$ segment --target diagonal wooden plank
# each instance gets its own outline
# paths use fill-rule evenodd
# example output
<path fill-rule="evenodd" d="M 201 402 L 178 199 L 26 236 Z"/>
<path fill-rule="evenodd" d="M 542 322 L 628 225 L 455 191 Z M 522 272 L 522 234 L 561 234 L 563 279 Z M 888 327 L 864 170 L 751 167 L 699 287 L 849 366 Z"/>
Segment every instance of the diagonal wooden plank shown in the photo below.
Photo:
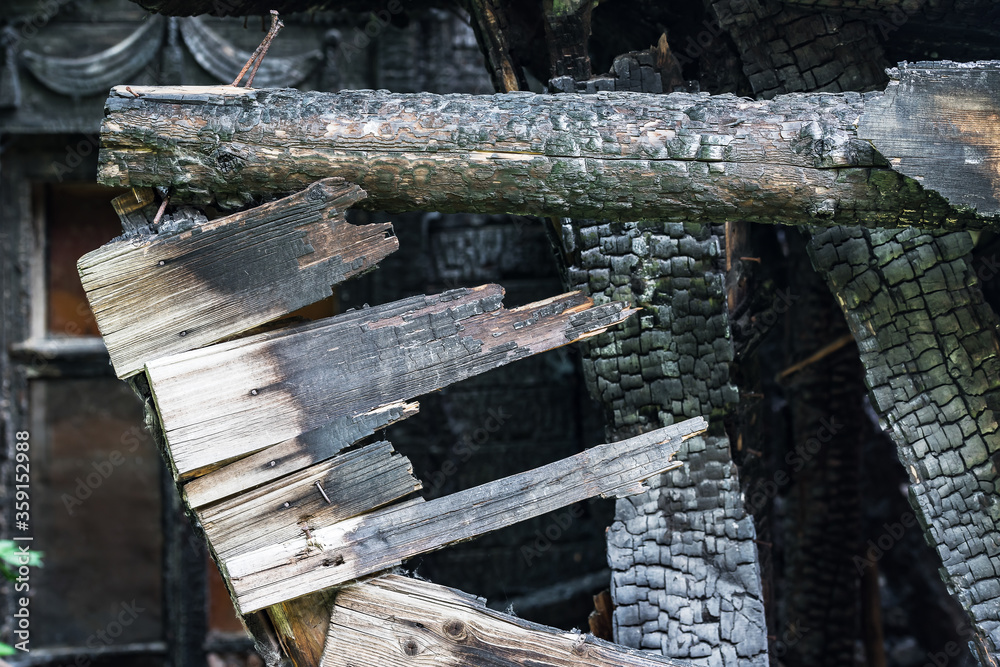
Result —
<path fill-rule="evenodd" d="M 332 458 L 238 496 L 198 511 L 198 517 L 217 556 L 226 560 L 273 543 L 293 539 L 325 525 L 330 525 L 375 509 L 419 490 L 422 484 L 413 476 L 412 465 L 407 458 L 394 452 L 390 442 L 382 441 Z"/>
<path fill-rule="evenodd" d="M 499 307 L 503 292 L 499 286 L 491 285 L 420 297 L 354 312 L 280 332 L 264 334 L 160 359 L 146 366 L 176 476 L 188 478 L 346 416 L 355 416 L 385 405 L 413 398 L 512 361 L 593 335 L 627 318 L 635 311 L 615 302 L 597 306 L 578 291 L 510 310 Z"/>
<path fill-rule="evenodd" d="M 322 180 L 289 197 L 209 222 L 166 225 L 158 234 L 118 239 L 82 257 L 78 263 L 81 280 L 119 378 L 138 373 L 148 361 L 203 346 L 248 330 L 331 295 L 331 286 L 368 271 L 399 246 L 388 223 L 357 226 L 345 222 L 344 210 L 365 197 L 364 191 L 352 184 L 333 178 Z"/>
<path fill-rule="evenodd" d="M 477 536 L 593 496 L 628 495 L 644 491 L 643 481 L 678 465 L 669 461 L 684 440 L 707 430 L 707 422 L 700 417 L 618 442 L 601 445 L 558 462 L 431 501 L 406 503 L 327 525 L 315 525 L 309 534 L 273 544 L 220 562 L 243 614 L 398 565 L 407 558 Z"/>
<path fill-rule="evenodd" d="M 690 664 L 615 645 L 586 634 L 562 631 L 523 620 L 487 608 L 483 600 L 458 590 L 411 578 L 390 574 L 342 588 L 335 598 L 326 642 L 320 667 L 357 667 L 369 665 L 384 667 L 612 667 L 678 667 Z"/>
<path fill-rule="evenodd" d="M 288 475 L 332 457 L 345 448 L 373 434 L 379 429 L 416 414 L 419 404 L 401 401 L 374 409 L 356 416 L 344 416 L 316 429 L 267 448 L 192 480 L 183 486 L 183 496 L 188 506 L 194 510 Z"/>

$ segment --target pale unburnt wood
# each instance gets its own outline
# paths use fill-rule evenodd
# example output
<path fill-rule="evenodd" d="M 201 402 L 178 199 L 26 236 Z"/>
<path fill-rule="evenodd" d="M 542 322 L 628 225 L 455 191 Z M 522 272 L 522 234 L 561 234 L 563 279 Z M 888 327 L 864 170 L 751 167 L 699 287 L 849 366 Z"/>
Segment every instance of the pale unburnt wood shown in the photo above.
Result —
<path fill-rule="evenodd" d="M 237 458 L 305 433 L 339 418 L 351 417 L 400 401 L 407 400 L 518 359 L 590 336 L 624 320 L 634 312 L 617 301 L 598 306 L 577 291 L 510 310 L 499 307 L 504 290 L 495 284 L 472 289 L 460 289 L 433 296 L 422 296 L 345 314 L 317 322 L 188 352 L 149 363 L 147 371 L 176 476 L 189 478 Z"/>
<path fill-rule="evenodd" d="M 112 90 L 102 134 L 99 179 L 109 185 L 172 185 L 183 199 L 241 206 L 249 192 L 290 192 L 317 178 L 336 175 L 363 186 L 370 196 L 362 205 L 378 209 L 509 213 L 618 220 L 671 219 L 723 222 L 735 218 L 764 223 L 886 226 L 984 226 L 994 218 L 956 211 L 941 197 L 893 171 L 856 131 L 857 119 L 881 93 L 795 94 L 757 101 L 722 95 L 618 93 L 539 95 L 523 92 L 489 96 L 393 94 L 382 91 L 345 91 L 335 94 L 301 91 L 137 87 L 138 98 L 122 88 Z"/>
<path fill-rule="evenodd" d="M 366 195 L 360 188 L 337 179 L 324 179 L 289 197 L 219 219 L 167 228 L 156 234 L 118 239 L 83 256 L 78 263 L 81 280 L 118 377 L 135 375 L 148 361 L 203 346 L 247 330 L 332 295 L 331 286 L 368 271 L 399 246 L 388 223 L 357 226 L 345 222 L 344 211 Z"/>
<path fill-rule="evenodd" d="M 523 667 L 542 665 L 549 667 L 647 667 L 680 666 L 689 664 L 618 646 L 579 632 L 567 632 L 533 623 L 489 609 L 483 600 L 458 590 L 398 575 L 390 574 L 342 588 L 335 598 L 321 667 L 359 667 L 367 664 L 386 667 Z"/>
<path fill-rule="evenodd" d="M 394 452 L 390 442 L 382 441 L 329 459 L 250 491 L 198 511 L 197 515 L 215 552 L 221 559 L 226 560 L 268 545 L 282 542 L 380 507 L 419 490 L 422 484 L 413 476 L 412 465 L 408 459 Z"/>
<path fill-rule="evenodd" d="M 343 449 L 373 434 L 379 429 L 418 413 L 418 403 L 399 402 L 377 408 L 356 416 L 344 416 L 316 429 L 272 446 L 196 478 L 185 484 L 182 493 L 189 508 L 196 509 L 280 478 L 334 456 Z"/>
<path fill-rule="evenodd" d="M 914 179 L 926 188 L 939 192 L 955 206 L 973 210 L 983 216 L 1000 216 L 1000 61 L 961 64 L 934 62 L 905 63 L 889 71 L 891 80 L 884 96 L 867 104 L 858 126 L 858 136 L 871 141 L 878 151 L 887 157 L 894 169 Z"/>
<path fill-rule="evenodd" d="M 642 481 L 679 465 L 669 461 L 684 439 L 705 431 L 708 423 L 700 417 L 621 441 L 594 447 L 579 454 L 548 465 L 427 502 L 408 502 L 325 526 L 317 525 L 307 534 L 224 560 L 222 565 L 242 614 L 396 566 L 407 558 L 477 536 L 594 496 L 631 495 L 645 490 Z"/>

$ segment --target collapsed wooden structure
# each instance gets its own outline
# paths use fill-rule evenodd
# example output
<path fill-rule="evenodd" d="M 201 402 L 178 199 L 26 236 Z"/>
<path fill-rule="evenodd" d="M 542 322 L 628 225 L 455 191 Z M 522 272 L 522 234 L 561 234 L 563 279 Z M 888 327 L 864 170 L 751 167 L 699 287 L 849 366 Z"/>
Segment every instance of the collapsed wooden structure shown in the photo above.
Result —
<path fill-rule="evenodd" d="M 360 200 L 361 192 L 342 182 L 305 180 L 345 176 L 369 188 L 374 207 L 490 210 L 640 218 L 691 215 L 696 209 L 722 220 L 738 206 L 748 219 L 795 224 L 915 225 L 976 228 L 994 222 L 998 208 L 989 173 L 998 158 L 982 129 L 990 104 L 974 107 L 970 122 L 943 130 L 958 152 L 978 149 L 984 159 L 964 162 L 958 177 L 984 186 L 959 188 L 954 172 L 942 175 L 894 135 L 900 117 L 940 111 L 950 98 L 933 89 L 926 98 L 939 104 L 901 108 L 891 97 L 844 95 L 748 104 L 745 100 L 665 96 L 658 117 L 647 98 L 629 141 L 604 141 L 616 123 L 628 126 L 628 96 L 566 101 L 568 110 L 550 111 L 560 103 L 517 96 L 450 103 L 431 96 L 348 95 L 300 102 L 287 91 L 115 89 L 109 104 L 102 178 L 131 186 L 173 185 L 190 200 L 238 205 L 248 190 L 284 193 L 308 185 L 304 193 L 208 224 L 185 212 L 84 258 L 79 266 L 118 372 L 147 394 L 174 470 L 244 613 L 266 608 L 284 643 L 308 647 L 301 618 L 332 609 L 323 664 L 334 664 L 352 645 L 350 632 L 385 634 L 384 650 L 414 656 L 440 645 L 474 665 L 474 652 L 462 653 L 471 627 L 494 630 L 496 654 L 518 650 L 517 633 L 542 631 L 495 617 L 468 601 L 460 606 L 476 622 L 435 615 L 434 604 L 453 609 L 462 596 L 391 576 L 350 586 L 335 599 L 300 597 L 382 571 L 413 555 L 580 498 L 580 490 L 611 495 L 638 490 L 634 483 L 665 470 L 664 459 L 684 437 L 705 428 L 701 422 L 625 440 L 590 454 L 439 501 L 396 503 L 420 485 L 387 443 L 342 451 L 417 409 L 409 400 L 448 382 L 603 330 L 632 314 L 614 301 L 597 307 L 577 293 L 509 311 L 500 308 L 501 289 L 491 286 L 388 304 L 313 323 L 231 339 L 317 298 L 316 288 L 366 270 L 393 249 L 384 229 L 353 228 L 341 219 L 339 207 Z M 115 292 L 127 280 L 144 280 L 132 306 L 170 301 L 168 286 L 183 284 L 204 314 L 189 319 L 183 310 L 116 321 Z M 644 664 L 648 658 L 565 642 L 543 632 L 546 665 L 588 654 L 593 664 Z M 507 106 L 529 108 L 559 130 L 553 139 L 579 138 L 586 127 L 597 127 L 593 141 L 576 147 L 532 143 L 533 133 Z M 149 123 L 146 115 L 196 117 L 204 105 L 219 107 L 210 118 L 234 116 L 189 136 Z M 927 66 L 901 70 L 900 81 L 908 86 L 932 69 L 934 85 L 953 91 L 967 89 L 967 66 L 950 74 Z M 331 115 L 292 116 L 261 134 L 261 106 L 279 101 L 296 109 L 311 104 Z M 327 136 L 301 155 L 281 154 L 288 126 Z M 538 505 L 520 506 L 517 499 L 550 478 L 567 479 Z M 442 620 L 439 630 L 417 635 L 396 611 Z M 221 242 L 255 246 L 238 264 L 208 244 Z M 486 513 L 458 531 L 453 512 L 483 506 Z M 523 179 L 541 179 L 548 192 L 528 202 Z M 454 115 L 429 121 L 414 114 L 423 103 Z M 624 190 L 634 171 L 654 175 L 645 189 Z M 609 124 L 571 124 L 583 109 Z M 583 185 L 574 181 L 592 168 L 602 176 Z M 984 81 L 996 81 L 996 65 L 981 67 Z M 778 114 L 800 103 L 808 111 L 798 116 Z M 498 126 L 511 132 L 483 139 L 483 133 Z M 606 471 L 592 469 L 601 460 L 616 462 Z M 400 371 L 417 373 L 394 385 Z M 260 253 L 264 239 L 276 249 Z M 594 191 L 608 200 L 587 200 Z M 246 530 L 249 516 L 260 526 Z"/>
<path fill-rule="evenodd" d="M 415 397 L 504 364 L 594 335 L 636 312 L 618 301 L 599 305 L 577 292 L 507 310 L 500 285 L 454 290 L 348 312 L 329 319 L 289 325 L 254 334 L 254 330 L 327 295 L 330 286 L 370 269 L 397 246 L 387 224 L 356 226 L 344 221 L 344 209 L 365 196 L 359 187 L 331 177 L 284 199 L 211 221 L 188 209 L 155 220 L 155 231 L 134 226 L 128 234 L 80 259 L 80 273 L 119 377 L 129 380 L 147 399 L 148 415 L 194 520 L 200 525 L 242 615 L 267 610 L 286 652 L 299 664 L 347 665 L 359 651 L 384 651 L 350 633 L 366 632 L 349 618 L 372 617 L 385 641 L 408 656 L 430 654 L 469 664 L 488 664 L 494 652 L 518 663 L 544 655 L 549 664 L 652 665 L 665 662 L 581 635 L 569 635 L 494 613 L 474 599 L 432 584 L 383 574 L 410 558 L 594 496 L 619 496 L 642 491 L 642 481 L 680 465 L 669 461 L 683 440 L 706 431 L 706 421 L 697 419 L 587 451 L 562 461 L 426 503 L 412 495 L 422 487 L 408 460 L 385 441 L 367 443 L 379 429 L 417 413 Z M 421 617 L 420 633 L 398 619 L 407 604 Z M 321 590 L 351 584 L 331 608 Z M 322 628 L 301 620 L 329 615 Z"/>

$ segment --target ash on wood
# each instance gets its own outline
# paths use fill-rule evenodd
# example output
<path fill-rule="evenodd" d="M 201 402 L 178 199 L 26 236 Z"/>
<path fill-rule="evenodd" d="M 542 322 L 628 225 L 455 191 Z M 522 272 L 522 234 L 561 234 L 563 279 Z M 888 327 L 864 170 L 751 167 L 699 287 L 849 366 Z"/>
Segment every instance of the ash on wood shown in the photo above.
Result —
<path fill-rule="evenodd" d="M 368 271 L 399 246 L 388 223 L 355 226 L 344 221 L 345 210 L 366 196 L 363 190 L 340 179 L 324 179 L 289 197 L 214 221 L 167 223 L 158 234 L 118 239 L 82 257 L 78 263 L 81 280 L 118 376 L 124 378 L 139 372 L 146 362 L 209 344 L 248 330 L 331 295 L 331 286 Z"/>
<path fill-rule="evenodd" d="M 99 180 L 107 185 L 172 185 L 183 200 L 241 206 L 248 192 L 289 192 L 321 177 L 341 176 L 364 187 L 370 196 L 363 205 L 386 210 L 421 210 L 532 214 L 615 220 L 695 218 L 703 222 L 723 222 L 734 217 L 763 223 L 886 226 L 984 226 L 992 218 L 954 210 L 942 197 L 894 171 L 856 132 L 857 119 L 881 93 L 793 94 L 759 102 L 723 95 L 617 93 L 543 95 L 521 92 L 489 96 L 436 95 L 354 91 L 336 93 L 187 87 L 134 89 L 139 98 L 119 87 L 112 91 L 102 132 Z"/>
<path fill-rule="evenodd" d="M 220 344 L 155 361 L 146 366 L 176 476 L 186 479 L 342 418 L 360 415 L 382 406 L 416 397 L 495 367 L 599 333 L 636 312 L 618 301 L 594 307 L 592 300 L 577 291 L 510 310 L 501 308 L 502 287 L 488 285 L 476 288 L 455 290 L 432 296 L 421 296 L 344 314 L 321 321 Z"/>
<path fill-rule="evenodd" d="M 349 667 L 353 665 L 420 665 L 426 667 L 444 667 L 462 665 L 469 667 L 511 667 L 531 665 L 545 665 L 553 667 L 652 667 L 679 666 L 688 664 L 610 644 L 588 634 L 565 632 L 512 617 L 487 608 L 483 600 L 454 589 L 397 575 L 386 575 L 378 578 L 346 587 L 339 592 L 334 604 L 321 667 Z"/>
<path fill-rule="evenodd" d="M 445 547 L 594 496 L 623 496 L 643 492 L 644 480 L 680 465 L 669 460 L 685 440 L 707 430 L 707 422 L 700 417 L 622 441 L 598 446 L 570 458 L 425 503 L 419 499 L 346 520 L 324 524 L 313 519 L 309 528 L 291 540 L 276 540 L 250 552 L 223 559 L 222 565 L 243 614 L 394 567 L 412 556 Z"/>

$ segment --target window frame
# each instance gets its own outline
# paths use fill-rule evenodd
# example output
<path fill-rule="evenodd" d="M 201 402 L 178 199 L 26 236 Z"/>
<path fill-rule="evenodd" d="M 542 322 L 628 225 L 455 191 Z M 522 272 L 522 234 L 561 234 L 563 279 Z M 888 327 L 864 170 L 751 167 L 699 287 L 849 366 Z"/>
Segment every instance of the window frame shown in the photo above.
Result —
<path fill-rule="evenodd" d="M 0 293 L 0 348 L 0 412 L 0 474 L 5 481 L 12 479 L 16 432 L 30 426 L 29 384 L 33 381 L 58 381 L 65 378 L 115 377 L 103 339 L 95 336 L 52 337 L 47 330 L 46 245 L 46 212 L 41 190 L 46 184 L 67 181 L 95 183 L 97 170 L 96 151 L 66 172 L 66 155 L 82 140 L 96 141 L 94 135 L 57 134 L 53 135 L 7 135 L 0 138 Z M 83 646 L 32 648 L 30 653 L 10 657 L 12 664 L 59 666 L 80 655 L 90 659 L 158 657 L 172 667 L 205 664 L 209 652 L 251 652 L 254 644 L 250 638 L 210 632 L 208 613 L 207 550 L 203 536 L 190 524 L 167 466 L 160 465 L 162 556 L 161 641 L 117 645 L 97 652 Z M 0 587 L 0 632 L 11 637 L 15 598 L 11 585 Z M 13 523 L 12 485 L 0 484 L 0 501 L 6 509 L 0 513 L 0 536 L 11 538 Z"/>

